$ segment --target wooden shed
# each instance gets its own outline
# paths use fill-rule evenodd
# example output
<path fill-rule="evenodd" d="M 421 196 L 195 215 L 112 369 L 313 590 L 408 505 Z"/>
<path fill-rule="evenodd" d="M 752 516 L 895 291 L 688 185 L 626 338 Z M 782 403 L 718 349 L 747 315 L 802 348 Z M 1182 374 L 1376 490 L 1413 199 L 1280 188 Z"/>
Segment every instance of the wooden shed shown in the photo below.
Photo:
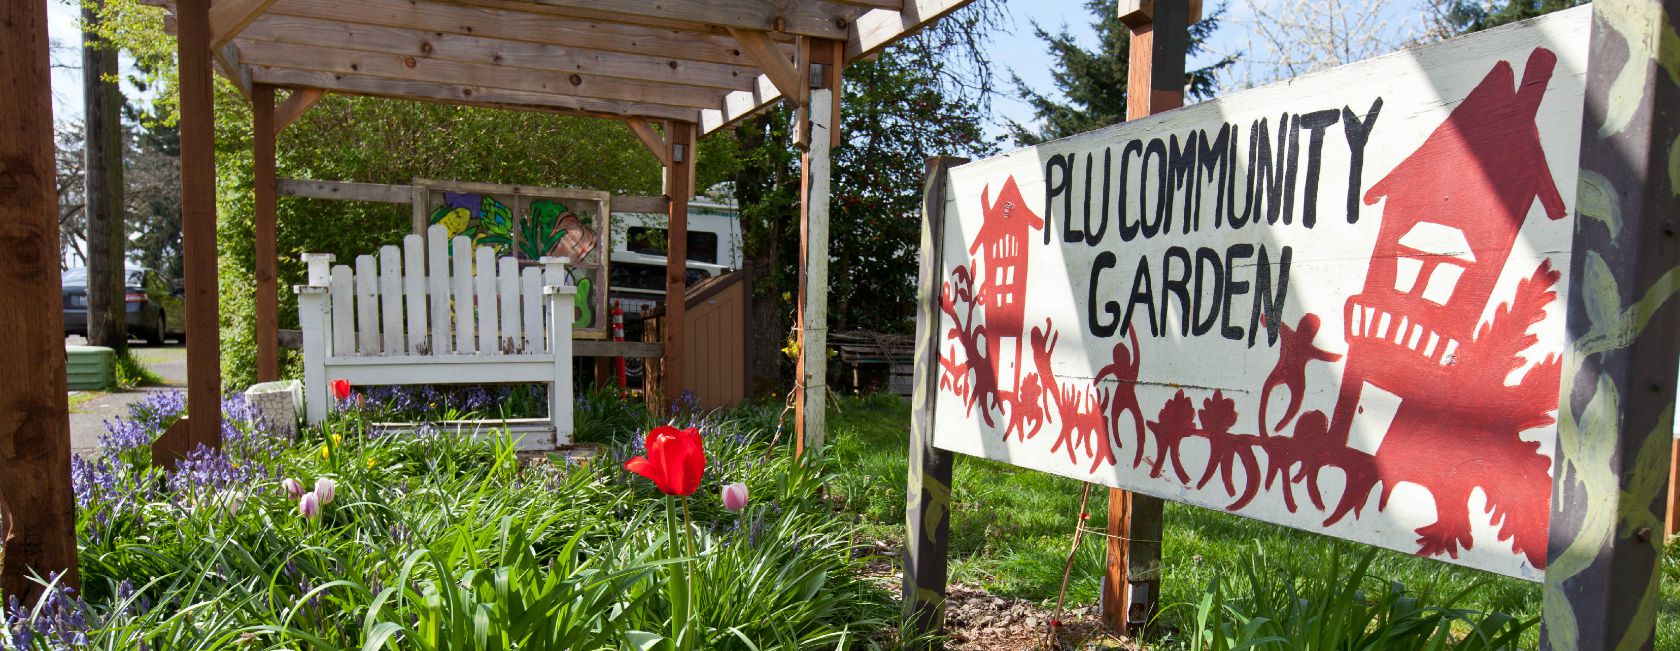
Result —
<path fill-rule="evenodd" d="M 706 410 L 736 405 L 748 397 L 750 382 L 747 371 L 750 363 L 751 269 L 744 269 L 707 279 L 689 288 L 685 302 L 683 334 L 684 341 L 681 386 L 696 399 L 695 406 Z M 663 395 L 660 388 L 665 385 L 664 362 L 650 358 L 645 379 L 649 405 L 666 405 L 681 397 Z M 657 307 L 643 313 L 643 335 L 645 341 L 662 341 L 667 323 L 664 308 Z"/>

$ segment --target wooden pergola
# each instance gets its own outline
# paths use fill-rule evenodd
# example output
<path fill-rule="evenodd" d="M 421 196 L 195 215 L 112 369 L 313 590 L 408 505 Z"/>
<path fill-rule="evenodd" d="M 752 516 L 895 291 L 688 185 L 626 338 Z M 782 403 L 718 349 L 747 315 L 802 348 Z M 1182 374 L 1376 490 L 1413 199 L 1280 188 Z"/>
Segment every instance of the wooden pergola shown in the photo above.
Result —
<path fill-rule="evenodd" d="M 799 442 L 821 446 L 825 373 L 828 148 L 837 142 L 838 84 L 844 63 L 866 57 L 948 13 L 969 0 L 680 0 L 657 3 L 617 0 L 364 0 L 352 3 L 316 0 L 166 0 L 166 28 L 180 36 L 183 177 L 214 178 L 209 152 L 211 113 L 207 82 L 201 98 L 186 79 L 207 80 L 212 66 L 254 102 L 253 138 L 259 380 L 278 379 L 278 292 L 275 249 L 275 135 L 327 92 L 608 118 L 624 121 L 665 168 L 663 204 L 669 215 L 667 296 L 681 296 L 685 286 L 687 199 L 693 195 L 694 141 L 701 135 L 723 129 L 784 99 L 800 109 L 800 145 L 805 151 L 799 329 L 806 354 L 800 356 Z M 213 259 L 213 205 L 184 185 L 189 330 L 216 331 L 214 265 L 193 262 Z M 657 393 L 668 401 L 683 391 L 683 302 L 669 301 L 663 334 L 664 384 Z M 219 362 L 214 340 L 189 343 L 189 402 L 215 400 Z M 219 422 L 194 423 L 183 446 L 213 442 Z M 275 88 L 292 89 L 277 106 Z"/>
<path fill-rule="evenodd" d="M 800 448 L 822 445 L 826 365 L 826 297 L 828 250 L 829 148 L 837 143 L 840 69 L 916 31 L 971 0 L 374 0 L 161 0 L 167 29 L 178 36 L 183 240 L 188 341 L 188 400 L 191 405 L 219 405 L 221 395 L 213 135 L 213 74 L 220 72 L 253 103 L 254 227 L 260 380 L 278 379 L 278 356 L 275 136 L 328 92 L 624 120 L 664 167 L 664 206 L 669 216 L 667 297 L 684 295 L 687 201 L 693 194 L 694 145 L 698 136 L 727 128 L 784 100 L 799 108 L 798 146 L 804 149 L 799 334 L 798 439 Z M 75 571 L 74 521 L 69 484 L 69 449 L 52 166 L 52 133 L 44 0 L 7 0 L 0 11 L 0 79 L 18 90 L 0 101 L 0 217 L 8 252 L 0 266 L 3 314 L 17 329 L 0 350 L 29 368 L 4 380 L 0 419 L 0 491 L 11 506 L 4 516 L 13 532 L 0 593 L 33 595 L 25 569 Z M 665 306 L 663 395 L 669 400 L 682 392 L 683 300 Z M 154 449 L 173 452 L 220 443 L 220 413 L 198 409 Z"/>

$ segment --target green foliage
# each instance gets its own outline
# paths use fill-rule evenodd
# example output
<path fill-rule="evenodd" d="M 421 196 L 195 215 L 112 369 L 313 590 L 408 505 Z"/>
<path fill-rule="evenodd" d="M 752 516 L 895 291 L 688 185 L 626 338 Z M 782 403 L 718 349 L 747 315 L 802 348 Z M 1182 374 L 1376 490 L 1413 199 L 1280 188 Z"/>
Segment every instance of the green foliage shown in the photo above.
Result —
<path fill-rule="evenodd" d="M 934 33 L 900 42 L 872 61 L 855 62 L 846 68 L 841 113 L 842 144 L 831 150 L 831 197 L 829 224 L 829 328 L 904 331 L 910 328 L 920 222 L 921 179 L 926 159 L 937 155 L 989 155 L 996 148 L 984 140 L 983 123 L 987 109 L 985 92 L 971 83 L 990 84 L 989 63 L 983 57 L 964 66 L 964 58 L 979 50 L 997 15 L 995 7 L 979 3 L 953 15 Z M 801 176 L 799 154 L 792 147 L 792 111 L 782 107 L 740 125 L 734 144 L 736 190 L 741 210 L 744 255 L 769 271 L 768 279 L 755 287 L 761 296 L 774 297 L 797 291 Z"/>
<path fill-rule="evenodd" d="M 344 412 L 293 442 L 273 437 L 235 400 L 229 402 L 228 457 L 196 452 L 181 472 L 162 471 L 129 453 L 146 450 L 146 437 L 126 437 L 93 456 L 76 470 L 77 522 L 85 594 L 69 595 L 20 620 L 0 613 L 0 649 L 29 631 L 25 649 L 59 648 L 61 640 L 86 635 L 82 648 L 255 649 L 640 649 L 664 630 L 671 611 L 657 584 L 670 554 L 658 489 L 621 469 L 642 432 L 617 431 L 600 459 L 585 463 L 521 461 L 505 436 L 474 440 L 432 431 L 372 436 L 365 424 L 402 416 L 374 408 Z M 819 463 L 796 463 L 786 449 L 770 450 L 757 408 L 740 420 L 721 414 L 684 417 L 701 429 L 709 463 L 700 491 L 690 499 L 702 625 L 698 649 L 870 648 L 889 638 L 897 614 L 891 595 L 860 576 L 867 558 L 854 558 L 851 525 L 833 515 L 818 489 L 827 472 Z M 304 517 L 279 483 L 288 476 L 310 486 L 320 476 L 336 480 L 336 498 L 314 519 Z M 752 506 L 739 513 L 726 511 L 718 495 L 722 484 L 740 481 L 752 488 Z M 133 413 L 154 437 L 180 408 L 157 402 L 169 414 Z"/>
<path fill-rule="evenodd" d="M 1009 121 L 1010 135 L 1017 144 L 1025 146 L 1066 137 L 1118 123 L 1126 119 L 1130 39 L 1130 30 L 1120 19 L 1114 3 L 1102 0 L 1086 0 L 1086 6 L 1093 16 L 1092 26 L 1097 36 L 1097 47 L 1087 50 L 1066 27 L 1054 35 L 1033 20 L 1034 35 L 1045 43 L 1057 63 L 1050 70 L 1058 96 L 1028 86 L 1017 74 L 1010 75 L 1018 96 L 1033 108 L 1036 126 Z M 1204 99 L 1214 95 L 1216 74 L 1236 62 L 1234 55 L 1185 74 L 1189 99 Z M 1189 26 L 1188 55 L 1200 54 L 1205 42 L 1219 26 L 1225 7 L 1221 5 L 1200 21 Z"/>
<path fill-rule="evenodd" d="M 1549 13 L 1585 4 L 1587 0 L 1502 0 L 1489 2 L 1481 0 L 1433 0 L 1435 18 L 1447 35 L 1470 33 L 1536 17 Z"/>
<path fill-rule="evenodd" d="M 162 380 L 157 374 L 147 367 L 131 353 L 116 355 L 114 367 L 115 380 L 118 388 L 123 389 L 129 389 L 147 386 L 160 386 L 164 384 Z"/>
<path fill-rule="evenodd" d="M 1523 634 L 1537 627 L 1539 617 L 1520 619 L 1501 612 L 1486 613 L 1453 605 L 1480 586 L 1475 585 L 1456 595 L 1440 594 L 1428 589 L 1415 593 L 1398 581 L 1384 581 L 1368 573 L 1379 551 L 1367 548 L 1349 569 L 1342 548 L 1348 545 L 1338 543 L 1327 553 L 1309 554 L 1283 562 L 1273 561 L 1258 544 L 1234 568 L 1209 581 L 1197 601 L 1170 605 L 1157 616 L 1183 622 L 1183 629 L 1169 634 L 1163 646 L 1198 651 L 1333 649 L 1352 651 L 1384 651 L 1392 649 L 1486 651 L 1518 648 Z"/>

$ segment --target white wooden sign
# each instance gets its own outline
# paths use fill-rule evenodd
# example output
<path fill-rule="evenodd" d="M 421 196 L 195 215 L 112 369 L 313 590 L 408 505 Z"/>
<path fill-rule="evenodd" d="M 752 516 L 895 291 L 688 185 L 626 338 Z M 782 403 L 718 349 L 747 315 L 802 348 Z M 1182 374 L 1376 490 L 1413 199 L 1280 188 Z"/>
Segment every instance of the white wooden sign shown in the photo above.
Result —
<path fill-rule="evenodd" d="M 1576 187 L 1589 7 L 1355 64 L 957 167 L 946 189 L 939 390 L 934 409 L 936 447 L 1531 579 L 1540 578 L 1545 557 L 1571 219 Z"/>

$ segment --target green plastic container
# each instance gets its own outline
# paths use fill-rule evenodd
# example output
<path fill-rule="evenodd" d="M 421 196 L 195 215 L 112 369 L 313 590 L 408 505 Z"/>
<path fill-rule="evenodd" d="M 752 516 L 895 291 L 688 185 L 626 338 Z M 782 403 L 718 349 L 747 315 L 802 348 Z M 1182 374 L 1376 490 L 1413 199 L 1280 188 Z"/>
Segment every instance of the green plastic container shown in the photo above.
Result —
<path fill-rule="evenodd" d="M 74 345 L 66 345 L 68 389 L 73 390 L 104 390 L 115 386 L 115 351 L 109 347 Z"/>

